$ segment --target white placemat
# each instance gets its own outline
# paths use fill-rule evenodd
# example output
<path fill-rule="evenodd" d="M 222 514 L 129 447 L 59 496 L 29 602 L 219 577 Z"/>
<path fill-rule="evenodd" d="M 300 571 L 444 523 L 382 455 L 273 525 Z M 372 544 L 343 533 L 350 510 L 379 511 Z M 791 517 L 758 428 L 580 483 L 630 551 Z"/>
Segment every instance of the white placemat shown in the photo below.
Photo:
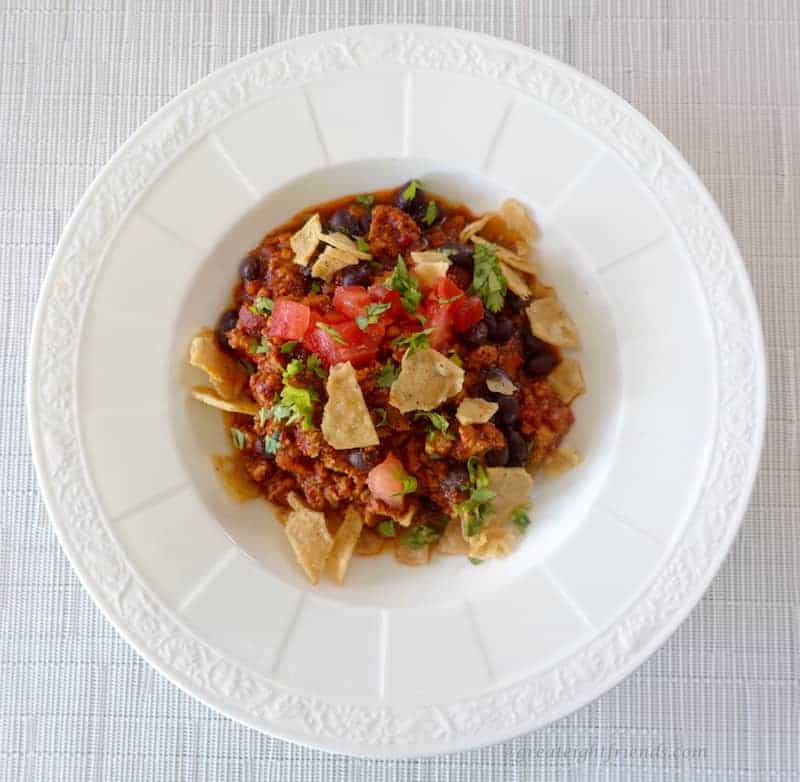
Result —
<path fill-rule="evenodd" d="M 345 780 L 710 779 L 800 779 L 800 202 L 800 4 L 795 1 L 652 0 L 515 2 L 511 0 L 285 0 L 233 3 L 97 2 L 7 2 L 0 7 L 0 372 L 0 779 L 90 782 L 181 780 Z M 730 557 L 699 607 L 659 652 L 629 679 L 595 703 L 544 730 L 509 743 L 468 753 L 416 761 L 372 762 L 327 755 L 262 736 L 208 710 L 159 676 L 117 635 L 84 593 L 57 544 L 38 495 L 26 434 L 23 398 L 25 351 L 35 300 L 58 234 L 87 184 L 120 143 L 157 108 L 204 74 L 255 49 L 286 38 L 340 25 L 386 22 L 444 24 L 507 37 L 563 59 L 615 89 L 651 119 L 686 156 L 719 202 L 743 251 L 761 307 L 769 359 L 771 402 L 763 463 L 751 507 Z"/>

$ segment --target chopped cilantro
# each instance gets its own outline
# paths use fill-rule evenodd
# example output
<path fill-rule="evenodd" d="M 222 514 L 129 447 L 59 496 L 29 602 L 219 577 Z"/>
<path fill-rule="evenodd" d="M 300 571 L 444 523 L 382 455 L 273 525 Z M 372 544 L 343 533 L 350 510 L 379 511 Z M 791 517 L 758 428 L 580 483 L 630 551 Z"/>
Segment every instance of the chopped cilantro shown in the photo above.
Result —
<path fill-rule="evenodd" d="M 475 247 L 474 254 L 474 262 L 473 279 L 471 289 L 476 295 L 480 297 L 487 309 L 493 312 L 497 312 L 502 308 L 507 288 L 507 281 L 503 275 L 492 247 L 480 244 Z"/>
<path fill-rule="evenodd" d="M 255 342 L 249 351 L 254 354 L 267 354 L 271 351 L 271 347 L 269 343 L 267 338 L 262 336 L 259 342 Z"/>
<path fill-rule="evenodd" d="M 266 423 L 267 420 L 271 417 L 272 413 L 271 409 L 262 407 L 258 411 L 255 417 L 259 427 L 263 427 Z"/>
<path fill-rule="evenodd" d="M 315 281 L 313 281 L 310 288 L 311 293 L 316 294 L 320 294 L 321 292 L 321 286 L 319 282 Z"/>
<path fill-rule="evenodd" d="M 391 308 L 391 303 L 381 303 L 375 302 L 367 305 L 364 314 L 356 317 L 355 321 L 359 328 L 363 331 L 370 325 L 377 324 L 381 315 Z"/>
<path fill-rule="evenodd" d="M 426 226 L 431 226 L 436 219 L 438 215 L 438 208 L 436 202 L 431 200 L 427 204 L 426 211 L 424 216 L 423 221 Z"/>
<path fill-rule="evenodd" d="M 448 359 L 459 367 L 463 367 L 463 361 L 458 353 L 454 352 L 448 355 Z"/>
<path fill-rule="evenodd" d="M 245 359 L 240 358 L 239 362 L 244 368 L 248 373 L 249 375 L 253 375 L 257 370 L 255 365 L 251 362 Z"/>
<path fill-rule="evenodd" d="M 284 343 L 281 347 L 281 353 L 285 355 L 292 353 L 296 347 L 299 342 L 295 340 L 291 340 Z"/>
<path fill-rule="evenodd" d="M 409 355 L 416 351 L 431 346 L 428 336 L 434 329 L 425 329 L 425 330 L 402 336 L 394 340 L 392 344 L 399 347 L 407 346 L 407 354 Z"/>
<path fill-rule="evenodd" d="M 395 495 L 403 495 L 415 492 L 418 487 L 417 479 L 413 476 L 403 472 L 401 472 L 396 476 L 402 485 L 402 490 Z"/>
<path fill-rule="evenodd" d="M 445 417 L 439 413 L 423 411 L 420 411 L 415 414 L 415 418 L 419 419 L 426 418 L 432 431 L 448 432 L 449 423 Z"/>
<path fill-rule="evenodd" d="M 241 450 L 245 448 L 247 444 L 247 437 L 245 432 L 235 427 L 231 427 L 230 430 L 234 446 L 239 450 Z"/>
<path fill-rule="evenodd" d="M 250 307 L 250 311 L 257 315 L 266 316 L 271 314 L 274 304 L 273 300 L 267 297 L 258 296 Z"/>
<path fill-rule="evenodd" d="M 479 565 L 484 564 L 485 560 L 479 558 L 473 557 L 468 557 L 469 561 L 474 565 Z"/>
<path fill-rule="evenodd" d="M 420 184 L 417 180 L 412 180 L 406 187 L 403 191 L 401 195 L 402 201 L 408 202 L 412 201 L 415 197 Z"/>
<path fill-rule="evenodd" d="M 314 409 L 313 402 L 318 399 L 317 394 L 309 389 L 285 384 L 280 395 L 280 402 L 273 407 L 272 413 L 275 420 L 285 420 L 287 424 L 301 422 L 304 430 L 313 429 L 313 417 Z"/>
<path fill-rule="evenodd" d="M 348 344 L 347 340 L 346 340 L 336 328 L 328 324 L 320 322 L 317 322 L 317 328 L 328 334 L 336 342 L 340 344 Z"/>
<path fill-rule="evenodd" d="M 438 298 L 436 300 L 439 305 L 446 305 L 454 302 L 458 300 L 464 296 L 463 291 L 455 295 L 446 299 Z"/>
<path fill-rule="evenodd" d="M 530 509 L 530 504 L 525 504 L 519 506 L 513 510 L 510 521 L 521 531 L 524 531 L 530 523 L 530 519 L 528 516 Z"/>
<path fill-rule="evenodd" d="M 358 236 L 356 239 L 356 243 L 358 250 L 366 253 L 370 253 L 370 248 L 369 244 L 366 239 L 362 236 Z"/>
<path fill-rule="evenodd" d="M 375 198 L 374 194 L 363 194 L 356 196 L 355 201 L 360 205 L 369 208 L 374 204 Z"/>
<path fill-rule="evenodd" d="M 397 291 L 400 295 L 402 307 L 409 313 L 415 313 L 422 297 L 417 280 L 409 272 L 402 256 L 398 255 L 397 262 L 391 276 L 383 283 L 388 287 Z"/>
<path fill-rule="evenodd" d="M 386 519 L 378 524 L 376 528 L 379 534 L 385 537 L 395 537 L 395 526 L 393 520 Z"/>
<path fill-rule="evenodd" d="M 398 374 L 396 365 L 392 361 L 388 361 L 386 365 L 381 370 L 377 377 L 376 385 L 380 388 L 386 388 L 391 386 L 396 379 Z"/>
<path fill-rule="evenodd" d="M 277 431 L 264 438 L 264 450 L 266 454 L 275 455 L 280 447 L 280 432 Z"/>
<path fill-rule="evenodd" d="M 431 527 L 426 525 L 418 525 L 411 528 L 400 540 L 401 543 L 412 549 L 416 550 L 436 540 L 440 537 L 440 533 Z"/>
<path fill-rule="evenodd" d="M 388 416 L 387 409 L 380 407 L 373 409 L 377 416 L 377 420 L 375 422 L 375 427 L 381 427 L 387 424 Z"/>
<path fill-rule="evenodd" d="M 308 356 L 306 363 L 307 369 L 317 375 L 319 378 L 324 379 L 328 376 L 323 366 L 320 357 L 313 353 Z"/>
<path fill-rule="evenodd" d="M 283 372 L 283 378 L 284 384 L 290 378 L 300 374 L 304 368 L 304 364 L 303 359 L 295 358 L 288 363 Z"/>
<path fill-rule="evenodd" d="M 458 513 L 466 515 L 466 522 L 465 529 L 466 537 L 471 537 L 479 533 L 484 519 L 491 509 L 491 501 L 495 496 L 495 492 L 489 489 L 489 480 L 485 468 L 479 463 L 475 457 L 471 457 L 468 461 L 469 484 L 466 488 L 471 492 L 468 499 L 458 505 L 456 509 Z"/>

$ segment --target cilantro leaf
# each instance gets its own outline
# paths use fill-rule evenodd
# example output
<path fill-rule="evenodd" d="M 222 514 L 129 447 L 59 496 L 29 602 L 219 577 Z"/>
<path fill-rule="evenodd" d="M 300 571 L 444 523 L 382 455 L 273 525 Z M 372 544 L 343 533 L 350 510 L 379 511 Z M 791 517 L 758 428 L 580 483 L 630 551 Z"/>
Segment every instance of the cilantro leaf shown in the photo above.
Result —
<path fill-rule="evenodd" d="M 356 241 L 357 249 L 363 252 L 368 253 L 370 252 L 370 246 L 367 240 L 362 236 L 357 236 Z"/>
<path fill-rule="evenodd" d="M 325 323 L 317 322 L 317 328 L 328 334 L 337 343 L 346 345 L 348 342 L 335 327 Z"/>
<path fill-rule="evenodd" d="M 362 194 L 355 197 L 355 202 L 364 207 L 369 208 L 374 204 L 375 200 L 374 194 Z"/>
<path fill-rule="evenodd" d="M 401 195 L 402 201 L 408 202 L 412 201 L 415 197 L 420 184 L 417 180 L 412 180 L 406 187 L 403 191 Z"/>
<path fill-rule="evenodd" d="M 440 533 L 431 527 L 426 525 L 418 525 L 411 528 L 400 540 L 401 543 L 414 550 L 419 549 L 430 543 L 435 541 L 440 537 Z"/>
<path fill-rule="evenodd" d="M 447 432 L 449 426 L 449 422 L 442 414 L 433 412 L 420 411 L 415 414 L 415 418 L 420 419 L 427 419 L 430 427 L 434 431 Z"/>
<path fill-rule="evenodd" d="M 393 520 L 387 519 L 378 524 L 376 528 L 379 534 L 385 537 L 395 537 L 395 526 Z"/>
<path fill-rule="evenodd" d="M 235 427 L 231 427 L 230 430 L 231 435 L 235 448 L 242 451 L 247 445 L 247 436 L 245 432 Z"/>
<path fill-rule="evenodd" d="M 469 561 L 474 565 L 479 565 L 484 564 L 485 560 L 474 557 L 468 557 Z"/>
<path fill-rule="evenodd" d="M 451 297 L 445 299 L 439 298 L 436 299 L 437 303 L 441 305 L 446 305 L 454 302 L 462 298 L 464 295 L 463 291 Z"/>
<path fill-rule="evenodd" d="M 487 245 L 480 244 L 475 247 L 474 254 L 474 260 L 473 279 L 471 288 L 474 293 L 479 296 L 486 307 L 493 312 L 497 312 L 502 308 L 507 288 L 507 282 L 502 273 L 493 248 Z"/>
<path fill-rule="evenodd" d="M 259 426 L 263 428 L 267 421 L 272 415 L 272 409 L 262 407 L 258 411 L 255 417 L 257 422 Z"/>
<path fill-rule="evenodd" d="M 415 313 L 422 297 L 417 280 L 409 272 L 402 255 L 398 255 L 397 262 L 392 274 L 385 282 L 386 287 L 396 290 L 400 295 L 401 303 L 404 309 L 410 313 Z"/>
<path fill-rule="evenodd" d="M 381 315 L 391 308 L 391 303 L 382 303 L 376 302 L 368 304 L 363 315 L 356 316 L 355 322 L 363 332 L 370 325 L 377 324 Z"/>
<path fill-rule="evenodd" d="M 422 220 L 426 226 L 431 226 L 436 219 L 438 215 L 438 208 L 436 202 L 431 200 L 432 201 L 428 201 L 425 214 Z"/>
<path fill-rule="evenodd" d="M 395 496 L 400 496 L 415 492 L 418 487 L 417 479 L 412 475 L 405 473 L 400 473 L 396 476 L 402 485 L 402 491 L 395 493 Z"/>
<path fill-rule="evenodd" d="M 398 374 L 397 367 L 392 361 L 388 361 L 386 365 L 381 370 L 377 377 L 376 385 L 380 388 L 387 388 L 391 386 L 396 379 Z"/>
<path fill-rule="evenodd" d="M 273 300 L 267 297 L 258 296 L 250 307 L 250 311 L 257 315 L 266 316 L 272 313 L 274 304 Z"/>
<path fill-rule="evenodd" d="M 280 432 L 276 431 L 264 439 L 264 450 L 266 454 L 275 455 L 280 447 Z"/>
<path fill-rule="evenodd" d="M 495 497 L 496 493 L 490 489 L 488 475 L 484 467 L 477 461 L 476 457 L 471 457 L 467 464 L 470 484 L 466 487 L 470 492 L 468 499 L 456 506 L 456 511 L 466 517 L 465 529 L 466 537 L 471 537 L 478 534 L 485 518 L 491 510 L 491 500 Z"/>
<path fill-rule="evenodd" d="M 304 368 L 304 364 L 303 359 L 295 358 L 288 363 L 283 372 L 283 378 L 284 384 L 290 378 L 300 374 Z"/>
<path fill-rule="evenodd" d="M 285 384 L 280 395 L 280 402 L 273 407 L 272 413 L 275 420 L 285 420 L 287 424 L 300 422 L 304 430 L 312 429 L 314 408 L 313 404 L 318 398 L 315 392 L 305 388 Z"/>
<path fill-rule="evenodd" d="M 253 375 L 257 370 L 255 365 L 251 362 L 245 359 L 240 358 L 239 362 L 244 368 L 247 371 L 249 375 Z"/>
<path fill-rule="evenodd" d="M 310 291 L 314 294 L 320 294 L 321 292 L 321 286 L 319 282 L 314 281 L 311 285 Z"/>
<path fill-rule="evenodd" d="M 281 353 L 285 355 L 292 353 L 296 347 L 299 342 L 295 340 L 291 340 L 284 343 L 281 347 Z"/>
<path fill-rule="evenodd" d="M 262 336 L 259 342 L 254 343 L 250 350 L 250 353 L 255 354 L 267 354 L 271 352 L 271 347 L 267 338 Z"/>
<path fill-rule="evenodd" d="M 377 419 L 374 424 L 376 428 L 386 425 L 388 418 L 388 413 L 386 409 L 381 407 L 372 408 L 377 415 Z"/>
<path fill-rule="evenodd" d="M 399 347 L 407 347 L 408 356 L 417 350 L 430 347 L 430 342 L 428 336 L 434 329 L 425 329 L 425 330 L 396 338 L 392 344 Z"/>
<path fill-rule="evenodd" d="M 530 508 L 530 503 L 516 507 L 512 512 L 510 520 L 521 532 L 525 530 L 530 523 L 530 519 L 528 515 Z"/>
<path fill-rule="evenodd" d="M 327 373 L 324 368 L 321 360 L 318 355 L 313 353 L 308 356 L 306 363 L 307 369 L 315 374 L 322 379 L 327 379 Z"/>
<path fill-rule="evenodd" d="M 457 367 L 463 367 L 463 361 L 458 353 L 453 352 L 448 355 L 448 359 L 454 363 Z"/>

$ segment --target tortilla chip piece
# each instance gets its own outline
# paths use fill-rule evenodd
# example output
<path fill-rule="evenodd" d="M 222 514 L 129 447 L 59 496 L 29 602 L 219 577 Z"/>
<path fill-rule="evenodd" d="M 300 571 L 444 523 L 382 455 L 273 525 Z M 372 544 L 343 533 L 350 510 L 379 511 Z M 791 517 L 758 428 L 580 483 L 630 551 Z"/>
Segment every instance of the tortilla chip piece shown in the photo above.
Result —
<path fill-rule="evenodd" d="M 329 282 L 337 272 L 350 265 L 354 265 L 359 262 L 359 258 L 351 253 L 334 247 L 328 246 L 317 258 L 312 267 L 312 275 L 323 279 Z"/>
<path fill-rule="evenodd" d="M 300 495 L 295 492 L 289 492 L 287 495 L 287 502 L 293 511 L 304 510 L 308 510 L 309 508 L 304 499 Z"/>
<path fill-rule="evenodd" d="M 405 413 L 415 410 L 433 410 L 447 399 L 461 391 L 464 378 L 464 371 L 444 355 L 431 348 L 426 348 L 410 353 L 406 353 L 402 361 L 400 373 L 390 389 L 389 402 L 401 412 Z"/>
<path fill-rule="evenodd" d="M 330 234 L 320 233 L 320 240 L 331 247 L 341 250 L 356 257 L 361 260 L 368 260 L 372 258 L 370 253 L 360 250 L 357 245 L 350 237 L 345 234 L 340 232 Z"/>
<path fill-rule="evenodd" d="M 322 226 L 319 214 L 315 214 L 308 219 L 301 229 L 294 234 L 290 240 L 290 245 L 295 254 L 293 259 L 296 264 L 303 266 L 307 266 L 311 257 L 316 250 L 322 235 Z"/>
<path fill-rule="evenodd" d="M 304 508 L 291 511 L 285 526 L 287 536 L 298 561 L 305 571 L 311 583 L 316 585 L 325 566 L 326 561 L 333 547 L 333 540 L 328 531 L 324 514 Z"/>
<path fill-rule="evenodd" d="M 516 385 L 507 377 L 502 375 L 493 375 L 487 378 L 486 383 L 487 388 L 492 392 L 510 396 L 516 393 L 517 389 Z"/>
<path fill-rule="evenodd" d="M 530 495 L 532 484 L 532 477 L 523 467 L 503 468 L 505 467 L 491 468 L 486 469 L 489 480 L 489 489 L 496 493 L 491 502 L 491 511 L 484 521 L 482 531 L 493 525 L 503 525 L 509 520 L 515 509 L 530 502 Z"/>
<path fill-rule="evenodd" d="M 450 266 L 450 261 L 442 253 L 431 251 L 423 252 L 412 252 L 411 256 L 414 263 L 411 268 L 411 272 L 419 281 L 424 286 L 431 287 L 435 284 L 437 280 L 445 276 Z"/>
<path fill-rule="evenodd" d="M 542 465 L 542 469 L 544 474 L 549 477 L 555 477 L 571 469 L 582 461 L 582 455 L 574 449 L 568 446 L 561 446 L 549 455 L 544 461 Z"/>
<path fill-rule="evenodd" d="M 239 398 L 248 378 L 246 370 L 230 355 L 220 348 L 213 330 L 204 329 L 193 338 L 190 347 L 190 364 L 205 371 L 215 391 L 222 399 L 231 400 Z"/>
<path fill-rule="evenodd" d="M 526 257 L 520 255 L 502 246 L 487 240 L 479 236 L 472 236 L 471 241 L 475 244 L 479 244 L 489 247 L 494 253 L 498 260 L 516 269 L 525 273 L 535 275 L 539 273 L 539 268 L 533 261 Z"/>
<path fill-rule="evenodd" d="M 500 267 L 509 289 L 514 293 L 521 298 L 526 299 L 531 298 L 531 292 L 530 287 L 524 277 L 512 268 L 502 261 L 498 261 Z"/>
<path fill-rule="evenodd" d="M 475 221 L 466 225 L 459 234 L 459 243 L 467 243 L 472 237 L 482 231 L 491 220 L 497 217 L 497 214 L 493 212 L 488 212 Z"/>
<path fill-rule="evenodd" d="M 536 225 L 521 202 L 515 199 L 511 198 L 505 200 L 501 205 L 499 212 L 501 217 L 509 230 L 515 233 L 524 241 L 529 244 L 536 240 L 539 235 L 539 231 Z"/>
<path fill-rule="evenodd" d="M 566 358 L 561 361 L 550 373 L 547 377 L 547 381 L 565 404 L 569 404 L 579 395 L 585 391 L 585 386 L 579 362 L 574 359 Z"/>
<path fill-rule="evenodd" d="M 460 424 L 465 425 L 484 423 L 488 422 L 497 411 L 499 407 L 497 403 L 488 401 L 481 398 L 471 398 L 467 397 L 459 405 L 456 412 L 456 417 Z"/>
<path fill-rule="evenodd" d="M 401 527 L 409 527 L 418 509 L 416 502 L 411 502 L 408 509 L 401 514 L 395 516 L 395 520 Z"/>
<path fill-rule="evenodd" d="M 373 421 L 366 404 L 354 370 L 350 362 L 338 363 L 330 369 L 326 387 L 328 398 L 324 408 L 321 428 L 323 436 L 330 446 L 338 450 L 378 445 L 379 439 Z"/>
<path fill-rule="evenodd" d="M 212 458 L 212 463 L 224 486 L 229 495 L 237 502 L 243 502 L 258 497 L 260 493 L 259 486 L 252 480 L 239 459 L 231 455 L 222 455 L 214 454 Z"/>
<path fill-rule="evenodd" d="M 461 521 L 458 519 L 451 519 L 446 526 L 442 535 L 439 539 L 436 545 L 436 550 L 440 553 L 450 555 L 463 555 L 467 554 L 469 550 L 469 546 L 463 536 Z"/>
<path fill-rule="evenodd" d="M 446 262 L 450 265 L 450 262 L 447 254 L 438 250 L 428 250 L 424 251 L 414 251 L 410 253 L 413 264 L 426 263 L 431 263 Z"/>
<path fill-rule="evenodd" d="M 227 412 L 255 416 L 259 409 L 259 405 L 249 398 L 244 396 L 234 400 L 226 400 L 221 398 L 213 389 L 197 386 L 192 389 L 192 396 L 205 404 Z"/>
<path fill-rule="evenodd" d="M 353 508 L 349 507 L 346 512 L 342 523 L 333 537 L 333 547 L 326 563 L 325 570 L 328 575 L 340 584 L 342 584 L 361 532 L 363 525 L 363 520 L 360 514 Z"/>
<path fill-rule="evenodd" d="M 394 555 L 396 560 L 404 565 L 415 566 L 426 564 L 430 561 L 431 551 L 431 545 L 427 544 L 419 548 L 415 549 L 396 541 L 394 548 Z"/>
<path fill-rule="evenodd" d="M 483 530 L 476 536 L 470 539 L 468 553 L 470 557 L 481 559 L 497 558 L 507 556 L 515 547 L 518 537 L 512 528 L 505 526 L 494 526 Z"/>
<path fill-rule="evenodd" d="M 580 344 L 577 329 L 557 298 L 550 297 L 548 298 L 536 299 L 527 307 L 527 312 L 533 334 L 544 341 L 562 348 L 578 348 Z"/>
<path fill-rule="evenodd" d="M 355 547 L 355 554 L 361 556 L 373 556 L 381 553 L 383 549 L 385 538 L 374 531 L 371 528 L 363 527 Z"/>
<path fill-rule="evenodd" d="M 556 293 L 554 288 L 543 284 L 538 278 L 534 278 L 530 284 L 530 290 L 532 295 L 535 299 L 555 297 Z"/>

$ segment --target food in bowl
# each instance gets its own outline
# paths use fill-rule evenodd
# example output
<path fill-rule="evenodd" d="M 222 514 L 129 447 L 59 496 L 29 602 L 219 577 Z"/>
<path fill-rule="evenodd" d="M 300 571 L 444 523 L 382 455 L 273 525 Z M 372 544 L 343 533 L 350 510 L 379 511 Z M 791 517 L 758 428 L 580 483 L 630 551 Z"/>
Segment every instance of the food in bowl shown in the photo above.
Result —
<path fill-rule="evenodd" d="M 341 584 L 354 555 L 374 555 L 390 547 L 399 563 L 426 564 L 434 553 L 466 556 L 475 564 L 510 553 L 527 526 L 533 473 L 556 473 L 579 462 L 580 456 L 561 442 L 573 424 L 572 401 L 585 390 L 578 361 L 561 353 L 579 348 L 578 331 L 552 288 L 543 283 L 531 254 L 539 232 L 522 204 L 510 198 L 495 212 L 478 215 L 427 191 L 416 179 L 395 189 L 346 197 L 307 209 L 269 234 L 241 261 L 230 307 L 221 315 L 215 330 L 205 329 L 191 342 L 190 362 L 207 373 L 210 386 L 193 389 L 195 399 L 224 411 L 234 452 L 213 457 L 227 488 L 238 500 L 263 496 L 277 507 L 295 555 L 313 584 L 325 573 Z"/>

